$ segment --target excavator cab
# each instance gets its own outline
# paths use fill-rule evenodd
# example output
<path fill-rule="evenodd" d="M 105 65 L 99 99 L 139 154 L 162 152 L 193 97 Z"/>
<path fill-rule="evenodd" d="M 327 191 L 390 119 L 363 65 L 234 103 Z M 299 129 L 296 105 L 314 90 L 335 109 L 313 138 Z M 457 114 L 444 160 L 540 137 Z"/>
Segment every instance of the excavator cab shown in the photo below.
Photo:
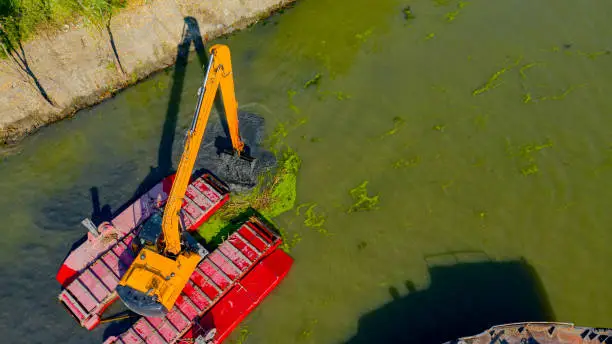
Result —
<path fill-rule="evenodd" d="M 176 284 L 186 283 L 195 267 L 209 252 L 186 231 L 181 231 L 182 256 L 175 256 L 165 257 L 156 253 L 163 251 L 162 228 L 162 212 L 156 212 L 146 221 L 142 224 L 138 235 L 132 243 L 132 252 L 137 255 L 132 265 L 124 276 L 131 274 L 127 278 L 148 282 L 137 286 L 118 285 L 116 289 L 118 295 L 127 308 L 138 314 L 146 316 L 160 317 L 167 313 L 171 307 L 167 299 L 173 296 L 167 293 L 177 288 Z"/>
<path fill-rule="evenodd" d="M 189 235 L 181 218 L 182 205 L 203 138 L 208 120 L 217 91 L 220 87 L 234 156 L 252 161 L 248 155 L 244 154 L 245 146 L 239 134 L 238 123 L 238 105 L 235 98 L 231 61 L 229 48 L 224 45 L 214 45 L 210 50 L 210 58 L 203 84 L 198 93 L 198 101 L 192 123 L 186 134 L 184 148 L 167 201 L 162 213 L 154 214 L 143 224 L 138 236 L 135 259 L 122 277 L 117 287 L 117 293 L 128 308 L 137 313 L 146 316 L 162 316 L 171 309 L 199 263 L 209 253 Z"/>

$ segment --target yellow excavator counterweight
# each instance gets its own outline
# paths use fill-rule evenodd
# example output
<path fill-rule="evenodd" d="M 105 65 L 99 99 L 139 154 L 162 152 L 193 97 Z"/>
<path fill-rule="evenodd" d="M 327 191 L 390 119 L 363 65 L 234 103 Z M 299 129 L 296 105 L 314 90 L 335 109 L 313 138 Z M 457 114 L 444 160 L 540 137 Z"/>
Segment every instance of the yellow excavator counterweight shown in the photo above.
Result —
<path fill-rule="evenodd" d="M 221 89 L 226 118 L 233 149 L 239 156 L 243 155 L 244 144 L 239 134 L 238 123 L 238 107 L 235 97 L 231 60 L 229 48 L 224 45 L 215 45 L 210 48 L 210 58 L 203 84 L 199 91 L 199 96 L 192 124 L 186 135 L 184 148 L 170 193 L 163 211 L 163 218 L 152 216 L 153 220 L 148 220 L 140 235 L 141 247 L 133 262 L 121 279 L 116 290 L 127 307 L 139 314 L 147 316 L 161 316 L 170 310 L 195 269 L 205 254 L 187 238 L 187 233 L 181 230 L 182 225 L 180 213 L 185 195 L 194 167 L 217 91 Z M 157 235 L 146 237 L 145 233 L 154 233 L 157 227 Z"/>

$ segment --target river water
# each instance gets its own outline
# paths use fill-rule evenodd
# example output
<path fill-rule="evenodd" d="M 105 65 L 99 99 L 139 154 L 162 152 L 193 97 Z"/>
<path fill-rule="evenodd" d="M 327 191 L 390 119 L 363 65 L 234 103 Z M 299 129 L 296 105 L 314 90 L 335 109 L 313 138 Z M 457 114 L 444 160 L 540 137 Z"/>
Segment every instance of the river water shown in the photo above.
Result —
<path fill-rule="evenodd" d="M 265 116 L 269 133 L 282 122 L 288 133 L 284 140 L 303 160 L 298 182 L 298 203 L 316 203 L 314 210 L 326 217 L 322 231 L 304 225 L 304 215 L 290 212 L 276 220 L 290 234 L 302 238 L 291 251 L 296 263 L 286 281 L 242 324 L 247 343 L 342 343 L 383 342 L 436 343 L 477 332 L 497 323 L 526 320 L 557 320 L 587 326 L 612 327 L 611 249 L 612 143 L 612 57 L 610 50 L 612 3 L 594 0 L 581 1 L 437 1 L 354 0 L 349 3 L 329 0 L 305 0 L 288 10 L 229 38 L 217 40 L 231 47 L 240 108 Z M 0 248 L 0 333 L 12 343 L 92 343 L 102 341 L 104 328 L 90 333 L 78 327 L 55 300 L 59 288 L 53 276 L 71 245 L 85 233 L 79 222 L 84 216 L 101 218 L 118 208 L 142 188 L 176 166 L 183 133 L 193 113 L 196 90 L 202 78 L 201 60 L 192 55 L 187 66 L 161 72 L 99 105 L 79 112 L 74 118 L 46 128 L 0 155 L 0 214 L 3 220 Z M 347 212 L 353 201 L 348 191 L 366 182 L 369 196 L 379 195 L 379 202 L 369 211 Z M 405 6 L 409 4 L 414 18 L 406 20 Z M 175 130 L 177 140 L 162 133 Z M 168 160 L 171 145 L 175 163 Z"/>

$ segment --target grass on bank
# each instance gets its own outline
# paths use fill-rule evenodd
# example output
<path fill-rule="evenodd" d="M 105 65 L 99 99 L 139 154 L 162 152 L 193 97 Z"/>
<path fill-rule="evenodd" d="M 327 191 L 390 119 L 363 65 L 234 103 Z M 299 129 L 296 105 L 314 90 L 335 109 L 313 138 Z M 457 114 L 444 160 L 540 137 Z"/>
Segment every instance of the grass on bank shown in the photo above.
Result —
<path fill-rule="evenodd" d="M 132 4 L 143 4 L 142 0 L 0 0 L 0 43 L 9 51 L 42 32 L 49 31 L 56 31 L 66 24 L 76 21 L 82 17 L 86 25 L 100 28 L 105 27 L 113 14 L 118 10 Z M 0 55 L 6 58 L 6 52 L 3 48 Z"/>

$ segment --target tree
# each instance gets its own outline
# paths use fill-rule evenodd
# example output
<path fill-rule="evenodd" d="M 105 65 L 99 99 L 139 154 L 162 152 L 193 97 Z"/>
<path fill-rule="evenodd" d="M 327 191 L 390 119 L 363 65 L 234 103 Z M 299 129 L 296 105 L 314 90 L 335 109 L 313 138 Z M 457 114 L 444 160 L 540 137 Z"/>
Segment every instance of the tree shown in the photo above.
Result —
<path fill-rule="evenodd" d="M 0 2 L 0 56 L 9 59 L 9 64 L 25 83 L 32 86 L 44 99 L 49 104 L 53 106 L 57 106 L 55 102 L 47 93 L 31 69 L 28 62 L 22 43 L 24 39 L 24 34 L 22 28 L 23 15 L 25 11 L 21 0 L 5 0 Z M 49 8 L 46 1 L 38 2 L 40 14 L 46 15 L 45 10 Z"/>

